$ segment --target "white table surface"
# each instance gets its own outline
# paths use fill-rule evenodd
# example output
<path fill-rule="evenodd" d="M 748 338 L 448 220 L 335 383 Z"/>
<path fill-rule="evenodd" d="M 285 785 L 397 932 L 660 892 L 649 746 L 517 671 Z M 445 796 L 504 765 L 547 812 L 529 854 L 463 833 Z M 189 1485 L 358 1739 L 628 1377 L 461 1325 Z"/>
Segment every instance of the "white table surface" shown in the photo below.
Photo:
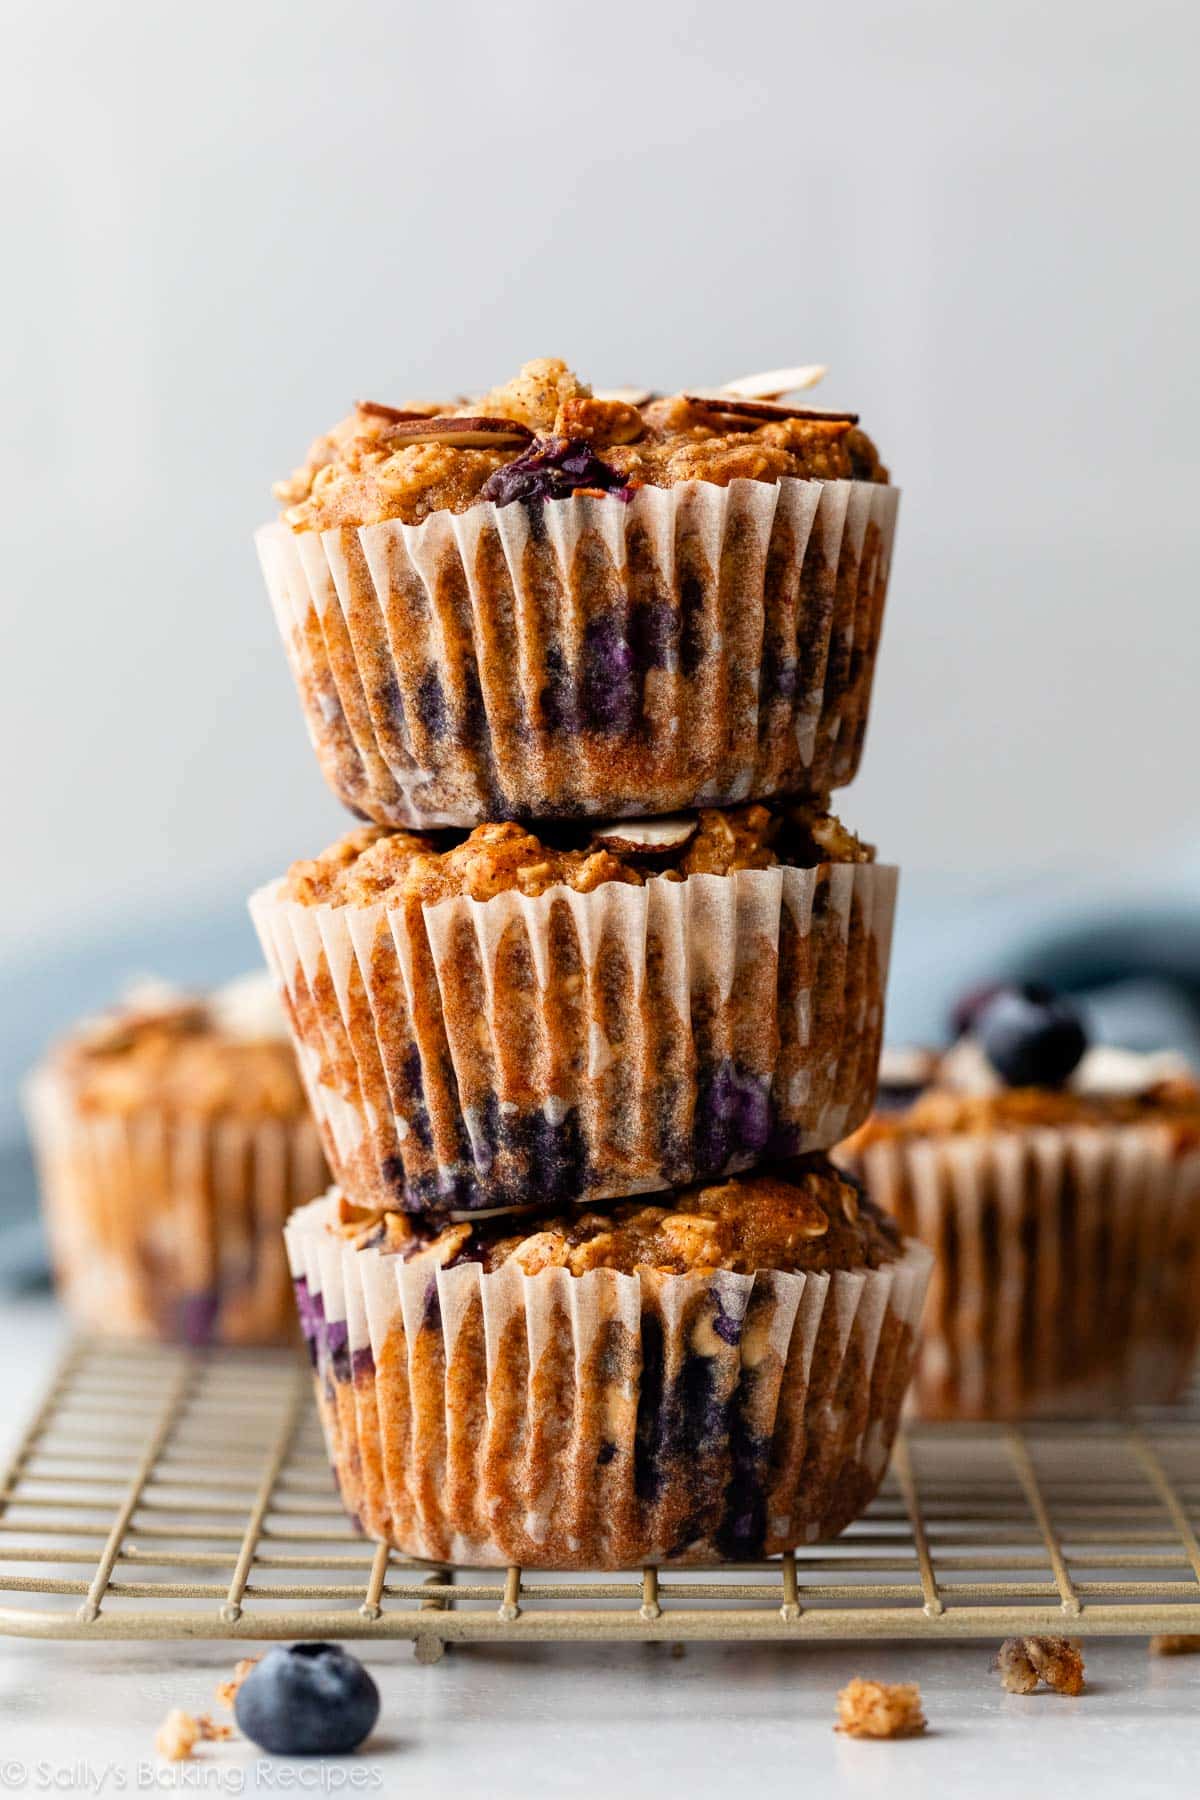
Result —
<path fill-rule="evenodd" d="M 1005 1695 L 988 1665 L 995 1645 L 690 1646 L 680 1659 L 666 1646 L 477 1646 L 454 1649 L 433 1667 L 420 1666 L 404 1643 L 365 1647 L 384 1700 L 378 1733 L 358 1757 L 328 1764 L 263 1762 L 247 1744 L 202 1746 L 203 1763 L 165 1766 L 153 1755 L 153 1734 L 169 1707 L 214 1711 L 212 1689 L 244 1651 L 227 1643 L 149 1646 L 0 1641 L 0 1793 L 354 1793 L 489 1800 L 570 1795 L 740 1800 L 763 1794 L 877 1796 L 882 1800 L 1086 1794 L 1092 1800 L 1192 1794 L 1200 1791 L 1200 1657 L 1150 1658 L 1142 1641 L 1086 1644 L 1088 1692 L 1080 1698 Z M 7 1451 L 50 1367 L 63 1328 L 48 1302 L 11 1303 L 0 1312 L 0 1436 Z M 931 1730 L 924 1739 L 887 1743 L 848 1742 L 832 1733 L 836 1689 L 858 1674 L 920 1683 Z"/>

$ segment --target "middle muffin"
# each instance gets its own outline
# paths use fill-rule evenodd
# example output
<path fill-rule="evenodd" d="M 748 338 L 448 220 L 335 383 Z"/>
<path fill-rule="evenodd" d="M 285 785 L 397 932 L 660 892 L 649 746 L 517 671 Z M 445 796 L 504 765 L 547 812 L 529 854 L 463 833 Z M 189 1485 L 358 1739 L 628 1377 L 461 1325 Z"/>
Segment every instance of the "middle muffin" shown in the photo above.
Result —
<path fill-rule="evenodd" d="M 783 803 L 578 829 L 495 824 L 433 837 L 363 827 L 253 896 L 250 909 L 293 1025 L 302 1071 L 336 1180 L 363 1205 L 403 1211 L 452 1211 L 584 1202 L 668 1187 L 835 1145 L 865 1118 L 873 1098 L 897 875 L 816 803 Z"/>

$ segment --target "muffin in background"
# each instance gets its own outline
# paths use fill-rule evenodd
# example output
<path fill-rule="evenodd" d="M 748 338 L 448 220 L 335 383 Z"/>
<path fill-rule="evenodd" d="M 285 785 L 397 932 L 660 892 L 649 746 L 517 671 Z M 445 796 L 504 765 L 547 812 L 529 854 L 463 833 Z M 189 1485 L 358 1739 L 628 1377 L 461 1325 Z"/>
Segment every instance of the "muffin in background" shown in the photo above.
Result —
<path fill-rule="evenodd" d="M 874 1089 L 897 875 L 817 804 L 793 803 L 570 828 L 497 823 L 435 838 L 362 827 L 251 898 L 251 913 L 282 995 L 336 1182 L 359 1203 L 409 1212 L 482 1210 L 537 1202 L 565 1206 L 681 1185 L 777 1158 L 828 1149 L 867 1115 Z"/>
<path fill-rule="evenodd" d="M 853 779 L 863 749 L 899 496 L 856 414 L 779 404 L 789 382 L 803 386 L 817 370 L 780 371 L 769 380 L 671 396 L 594 394 L 561 360 L 540 359 L 479 400 L 420 407 L 363 402 L 312 447 L 305 465 L 275 489 L 284 513 L 256 535 L 258 554 L 316 754 L 330 786 L 357 816 L 396 828 L 469 827 L 494 819 L 640 816 L 779 795 L 823 796 Z"/>
<path fill-rule="evenodd" d="M 863 1178 L 877 1202 L 936 1254 L 913 1397 L 925 1417 L 978 1419 L 1102 1413 L 1178 1399 L 1191 1374 L 1200 1333 L 1200 1083 L 1178 1057 L 1087 1046 L 1082 1022 L 1067 1001 L 1041 988 L 996 990 L 969 1008 L 963 1036 L 946 1052 L 885 1050 L 875 1112 L 834 1156 Z"/>
<path fill-rule="evenodd" d="M 598 1208 L 441 1222 L 356 1206 L 337 1191 L 292 1215 L 286 1235 L 330 1456 L 345 1506 L 362 1530 L 407 1554 L 480 1566 L 617 1570 L 652 1562 L 705 1563 L 761 1557 L 838 1533 L 869 1504 L 884 1473 L 915 1355 L 917 1328 L 931 1260 L 923 1246 L 905 1242 L 852 1181 L 816 1157 L 704 1187 Z"/>
<path fill-rule="evenodd" d="M 282 1229 L 290 1210 L 323 1191 L 329 1176 L 270 979 L 256 973 L 202 998 L 148 983 L 96 1019 L 83 1021 L 52 1048 L 26 1084 L 26 1102 L 58 1292 L 78 1325 L 101 1334 L 199 1343 L 284 1343 L 296 1335 Z"/>

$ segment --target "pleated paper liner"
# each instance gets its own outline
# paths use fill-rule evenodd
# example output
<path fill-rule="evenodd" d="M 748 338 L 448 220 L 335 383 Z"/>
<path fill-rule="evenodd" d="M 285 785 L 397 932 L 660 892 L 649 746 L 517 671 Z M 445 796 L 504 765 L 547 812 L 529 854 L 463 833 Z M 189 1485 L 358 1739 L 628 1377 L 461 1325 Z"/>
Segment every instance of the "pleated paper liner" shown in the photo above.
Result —
<path fill-rule="evenodd" d="M 511 1264 L 484 1275 L 477 1263 L 440 1269 L 428 1252 L 410 1259 L 352 1247 L 327 1226 L 336 1215 L 336 1196 L 295 1213 L 287 1230 L 288 1252 L 314 1363 L 319 1404 L 343 1501 L 363 1530 L 410 1555 L 480 1566 L 615 1569 L 651 1562 L 708 1563 L 766 1555 L 838 1533 L 871 1501 L 885 1469 L 909 1377 L 931 1258 L 921 1246 L 907 1243 L 899 1260 L 876 1271 L 670 1275 L 594 1270 L 578 1277 L 556 1268 L 527 1276 Z"/>
<path fill-rule="evenodd" d="M 812 870 L 784 868 L 601 885 L 586 895 L 558 887 L 537 898 L 507 892 L 485 902 L 453 897 L 430 907 L 308 906 L 281 899 L 278 884 L 254 895 L 250 909 L 292 1023 L 301 1071 L 338 1182 L 359 1204 L 413 1211 L 578 1203 L 663 1188 L 831 1146 L 855 1128 L 872 1104 L 898 872 L 885 866 L 827 864 Z"/>
<path fill-rule="evenodd" d="M 1200 1327 L 1200 1149 L 1183 1149 L 1166 1125 L 1026 1128 L 987 1135 L 876 1142 L 856 1157 L 836 1156 L 862 1174 L 874 1199 L 935 1252 L 935 1267 L 913 1396 L 924 1416 L 970 1418 L 1099 1413 L 1178 1398 L 1192 1370 Z"/>
<path fill-rule="evenodd" d="M 781 794 L 825 795 L 853 779 L 863 745 L 899 496 L 885 484 L 786 478 L 776 482 L 684 483 L 668 490 L 642 488 L 627 503 L 612 495 L 434 513 L 417 526 L 394 522 L 296 535 L 279 522 L 256 534 L 260 558 L 318 759 L 333 790 L 358 815 L 392 826 L 474 825 L 488 819 L 644 815 Z"/>
<path fill-rule="evenodd" d="M 42 1200 L 58 1290 L 73 1319 L 85 1329 L 108 1335 L 194 1343 L 283 1343 L 295 1340 L 294 1302 L 280 1231 L 292 1209 L 323 1189 L 329 1177 L 316 1124 L 309 1118 L 260 1120 L 186 1118 L 146 1106 L 123 1116 L 80 1112 L 70 1083 L 46 1066 L 27 1083 L 25 1101 L 40 1174 Z"/>

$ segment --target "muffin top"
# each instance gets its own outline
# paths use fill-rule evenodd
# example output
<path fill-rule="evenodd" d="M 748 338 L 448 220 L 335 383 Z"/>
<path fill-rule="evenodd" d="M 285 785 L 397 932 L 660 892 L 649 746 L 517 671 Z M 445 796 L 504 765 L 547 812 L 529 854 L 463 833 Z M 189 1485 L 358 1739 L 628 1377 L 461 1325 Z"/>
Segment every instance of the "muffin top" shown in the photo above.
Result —
<path fill-rule="evenodd" d="M 526 363 L 516 378 L 481 397 L 444 404 L 357 402 L 349 416 L 313 443 L 304 466 L 274 488 L 285 523 L 298 532 L 397 520 L 414 524 L 436 511 L 462 512 L 481 500 L 496 504 L 566 498 L 575 493 L 613 493 L 626 500 L 641 486 L 668 488 L 684 481 L 704 481 L 724 487 L 737 478 L 773 483 L 784 477 L 886 482 L 889 478 L 870 439 L 857 428 L 857 415 L 781 405 L 776 396 L 793 391 L 824 371 L 793 370 L 719 389 L 664 397 L 633 391 L 595 395 L 561 360 L 545 359 Z"/>
<path fill-rule="evenodd" d="M 1102 1126 L 1159 1122 L 1172 1126 L 1181 1143 L 1200 1143 L 1200 1085 L 1183 1060 L 1169 1053 L 1146 1055 L 1101 1045 L 1086 1051 L 1070 1075 L 1059 1085 L 1008 1084 L 998 1075 L 974 1037 L 968 1034 L 946 1053 L 912 1049 L 884 1051 L 875 1111 L 847 1143 L 852 1154 L 884 1141 L 1013 1132 L 1041 1127 Z"/>
<path fill-rule="evenodd" d="M 860 842 L 817 802 L 761 803 L 650 820 L 561 827 L 491 822 L 464 833 L 417 834 L 369 825 L 353 830 L 314 859 L 292 864 L 280 897 L 308 905 L 432 904 L 456 895 L 484 901 L 508 890 L 535 897 L 558 885 L 586 894 L 607 881 L 639 886 L 656 874 L 675 881 L 700 873 L 722 875 L 780 865 L 808 868 L 826 862 L 859 863 L 873 861 L 874 849 Z"/>
<path fill-rule="evenodd" d="M 376 1248 L 408 1258 L 427 1252 L 443 1268 L 476 1261 L 488 1273 L 514 1261 L 527 1275 L 558 1266 L 577 1276 L 599 1267 L 630 1274 L 644 1268 L 670 1274 L 725 1270 L 749 1275 L 757 1270 L 816 1271 L 876 1268 L 898 1257 L 902 1247 L 896 1227 L 865 1196 L 855 1181 L 822 1159 L 814 1158 L 708 1185 L 698 1185 L 663 1196 L 670 1205 L 634 1201 L 564 1215 L 507 1214 L 436 1227 L 418 1217 L 367 1211 L 340 1197 L 337 1230 L 357 1248 Z"/>
<path fill-rule="evenodd" d="M 158 983 L 138 987 L 105 1014 L 79 1024 L 51 1053 L 51 1067 L 71 1084 L 73 1101 L 81 1111 L 99 1115 L 127 1115 L 149 1106 L 178 1116 L 296 1119 L 308 1110 L 273 983 L 266 975 L 254 974 L 206 997 L 190 995 Z"/>

